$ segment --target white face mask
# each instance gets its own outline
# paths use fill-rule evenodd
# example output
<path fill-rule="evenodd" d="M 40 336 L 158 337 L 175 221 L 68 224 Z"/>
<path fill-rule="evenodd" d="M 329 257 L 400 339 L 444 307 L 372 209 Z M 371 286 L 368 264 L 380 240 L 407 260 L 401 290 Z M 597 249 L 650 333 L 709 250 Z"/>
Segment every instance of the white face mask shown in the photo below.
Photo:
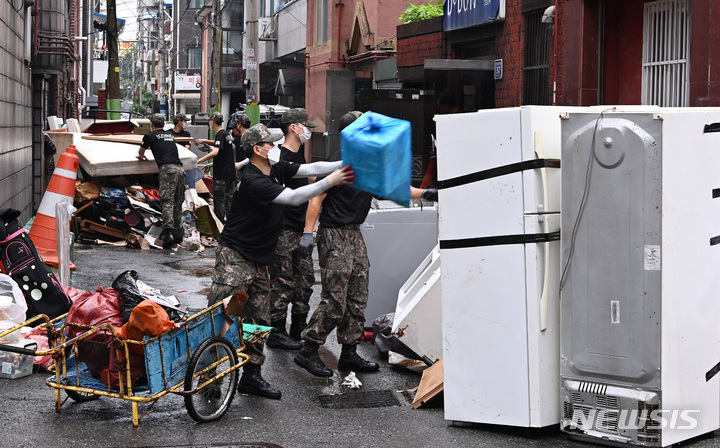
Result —
<path fill-rule="evenodd" d="M 307 127 L 299 123 L 295 125 L 301 128 L 302 132 L 303 133 L 298 133 L 297 130 L 295 131 L 298 136 L 301 143 L 302 144 L 303 144 L 310 140 L 311 136 L 311 132 Z"/>
<path fill-rule="evenodd" d="M 184 130 L 186 129 L 188 125 L 187 126 L 187 122 L 183 121 L 181 122 L 182 124 L 182 129 Z"/>
<path fill-rule="evenodd" d="M 266 158 L 271 166 L 279 162 L 281 153 L 279 148 L 275 145 L 272 149 L 268 150 L 268 153 Z"/>

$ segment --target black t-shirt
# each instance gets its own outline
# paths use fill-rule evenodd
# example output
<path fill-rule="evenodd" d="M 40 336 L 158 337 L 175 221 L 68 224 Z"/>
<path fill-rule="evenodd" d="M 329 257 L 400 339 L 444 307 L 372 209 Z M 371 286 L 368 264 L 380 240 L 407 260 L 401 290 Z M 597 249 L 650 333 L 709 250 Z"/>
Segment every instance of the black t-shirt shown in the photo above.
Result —
<path fill-rule="evenodd" d="M 294 231 L 303 231 L 305 226 L 305 219 L 308 203 L 306 202 L 298 206 L 285 205 L 284 222 L 284 228 Z M 304 146 L 301 146 L 297 152 L 294 152 L 280 144 L 279 148 L 281 152 L 280 159 L 298 164 L 302 164 L 306 163 L 304 152 Z M 308 178 L 291 178 L 286 181 L 285 186 L 294 189 L 308 185 Z"/>
<path fill-rule="evenodd" d="M 189 131 L 188 131 L 184 129 L 178 132 L 175 131 L 174 128 L 171 128 L 170 131 L 175 137 L 192 137 Z M 191 144 L 189 143 L 191 142 L 182 142 L 178 143 L 185 147 Z"/>
<path fill-rule="evenodd" d="M 319 218 L 320 225 L 327 228 L 335 228 L 350 224 L 362 224 L 365 220 L 372 204 L 372 194 L 356 189 L 348 185 L 335 186 L 327 190 L 327 194 L 322 203 L 322 211 Z M 338 151 L 329 158 L 328 161 L 336 161 L 341 160 L 340 152 Z"/>
<path fill-rule="evenodd" d="M 275 250 L 283 222 L 284 206 L 272 202 L 284 189 L 285 182 L 296 174 L 299 167 L 298 164 L 281 161 L 271 167 L 270 176 L 264 175 L 256 165 L 249 164 L 245 169 L 240 182 L 234 194 L 229 215 L 219 240 L 220 244 L 238 251 L 244 258 L 250 261 L 266 265 L 273 264 Z"/>
<path fill-rule="evenodd" d="M 233 143 L 235 147 L 235 163 L 240 162 L 247 158 L 246 154 L 242 146 L 241 140 L 241 136 L 239 135 L 235 137 L 234 136 Z"/>
<path fill-rule="evenodd" d="M 215 137 L 214 146 L 219 148 L 219 152 L 215 157 L 213 161 L 213 178 L 221 180 L 235 179 L 235 160 L 232 145 L 232 137 L 226 130 L 219 130 Z"/>
<path fill-rule="evenodd" d="M 170 164 L 183 165 L 179 157 L 177 146 L 175 142 L 174 135 L 169 131 L 159 129 L 154 131 L 151 131 L 144 135 L 141 146 L 146 149 L 150 149 L 152 152 L 156 162 L 159 167 L 165 164 Z"/>

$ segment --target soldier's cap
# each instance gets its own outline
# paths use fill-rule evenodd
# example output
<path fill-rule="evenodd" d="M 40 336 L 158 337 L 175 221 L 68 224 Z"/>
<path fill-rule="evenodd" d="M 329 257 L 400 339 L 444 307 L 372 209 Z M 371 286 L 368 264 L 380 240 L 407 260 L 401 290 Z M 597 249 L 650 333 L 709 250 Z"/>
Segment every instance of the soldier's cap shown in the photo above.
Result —
<path fill-rule="evenodd" d="M 249 128 L 241 137 L 241 141 L 243 148 L 247 153 L 251 153 L 253 147 L 261 143 L 271 143 L 283 138 L 283 134 L 279 133 L 271 133 L 264 124 L 260 123 Z"/>
<path fill-rule="evenodd" d="M 173 117 L 173 124 L 176 124 L 181 121 L 187 121 L 189 120 L 187 116 L 185 114 L 181 113 L 177 114 Z"/>
<path fill-rule="evenodd" d="M 309 120 L 307 112 L 304 108 L 294 108 L 286 111 L 282 116 L 281 120 L 282 124 L 288 124 L 299 123 L 304 125 L 309 128 L 313 128 L 317 127 L 317 124 Z"/>
<path fill-rule="evenodd" d="M 345 114 L 340 118 L 338 127 L 338 131 L 342 131 L 344 129 L 362 115 L 362 112 L 358 111 L 350 111 Z"/>

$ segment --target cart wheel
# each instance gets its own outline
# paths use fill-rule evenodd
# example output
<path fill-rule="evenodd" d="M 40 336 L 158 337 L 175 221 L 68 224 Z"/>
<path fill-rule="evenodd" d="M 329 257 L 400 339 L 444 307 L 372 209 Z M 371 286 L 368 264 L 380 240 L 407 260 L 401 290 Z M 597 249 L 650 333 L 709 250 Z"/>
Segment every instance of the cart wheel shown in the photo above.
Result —
<path fill-rule="evenodd" d="M 188 391 L 194 389 L 215 375 L 229 370 L 237 364 L 237 355 L 232 343 L 223 337 L 216 335 L 202 342 L 194 352 L 187 369 L 183 390 Z M 222 417 L 229 407 L 234 397 L 238 379 L 238 370 L 236 369 L 195 393 L 184 397 L 187 410 L 192 419 L 200 423 L 217 420 Z M 220 364 L 203 373 L 207 367 L 218 362 Z"/>
<path fill-rule="evenodd" d="M 91 401 L 95 400 L 100 398 L 100 396 L 95 394 L 82 392 L 71 390 L 65 389 L 67 395 L 74 401 L 79 403 Z"/>

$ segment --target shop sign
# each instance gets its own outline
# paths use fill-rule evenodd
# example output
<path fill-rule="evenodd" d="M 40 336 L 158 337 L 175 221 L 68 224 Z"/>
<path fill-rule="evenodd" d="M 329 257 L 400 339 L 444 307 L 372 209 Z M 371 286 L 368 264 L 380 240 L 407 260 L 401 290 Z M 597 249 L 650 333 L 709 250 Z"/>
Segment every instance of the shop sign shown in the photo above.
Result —
<path fill-rule="evenodd" d="M 200 74 L 183 74 L 177 73 L 175 81 L 175 87 L 177 91 L 194 90 L 200 90 L 202 85 L 202 80 Z"/>
<path fill-rule="evenodd" d="M 492 22 L 505 19 L 506 0 L 445 0 L 444 5 L 444 31 L 449 31 L 482 24 L 488 22 Z"/>

